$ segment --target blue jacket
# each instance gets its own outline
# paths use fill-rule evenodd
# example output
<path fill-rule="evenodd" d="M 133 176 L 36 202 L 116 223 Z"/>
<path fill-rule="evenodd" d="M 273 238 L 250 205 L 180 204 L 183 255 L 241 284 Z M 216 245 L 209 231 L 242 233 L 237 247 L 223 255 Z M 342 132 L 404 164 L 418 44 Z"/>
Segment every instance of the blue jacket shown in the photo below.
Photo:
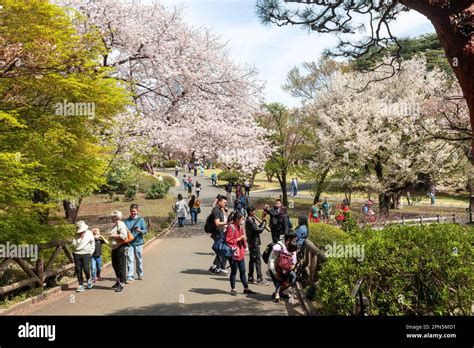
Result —
<path fill-rule="evenodd" d="M 128 217 L 124 222 L 127 227 L 132 233 L 135 237 L 135 238 L 130 244 L 130 245 L 135 246 L 139 246 L 144 244 L 144 240 L 143 236 L 147 231 L 147 227 L 145 221 L 142 217 L 138 216 L 137 215 L 136 219 L 131 219 L 131 217 Z M 135 231 L 135 227 L 138 227 L 142 232 L 143 233 L 139 233 Z M 132 227 L 134 228 L 132 231 Z"/>
<path fill-rule="evenodd" d="M 304 242 L 308 235 L 307 225 L 299 225 L 295 232 L 297 236 L 296 245 L 297 243 L 298 248 L 302 248 L 304 246 Z"/>

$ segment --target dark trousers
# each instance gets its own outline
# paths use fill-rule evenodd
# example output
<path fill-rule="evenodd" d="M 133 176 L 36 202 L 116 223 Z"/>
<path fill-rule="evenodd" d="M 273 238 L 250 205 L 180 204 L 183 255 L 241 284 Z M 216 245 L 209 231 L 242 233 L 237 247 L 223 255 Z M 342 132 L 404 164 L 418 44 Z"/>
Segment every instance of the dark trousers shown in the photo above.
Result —
<path fill-rule="evenodd" d="M 127 249 L 128 245 L 123 245 L 113 250 L 112 251 L 111 255 L 112 261 L 112 265 L 116 275 L 116 277 L 120 283 L 124 283 L 126 278 L 126 259 Z"/>
<path fill-rule="evenodd" d="M 253 247 L 249 247 L 249 253 L 250 257 L 249 266 L 249 278 L 253 278 L 254 271 L 254 267 L 256 270 L 258 280 L 259 279 L 263 278 L 262 272 L 261 269 L 261 254 L 260 247 L 258 246 L 251 246 Z"/>
<path fill-rule="evenodd" d="M 245 188 L 245 195 L 248 196 L 249 196 L 250 190 L 250 188 Z"/>
<path fill-rule="evenodd" d="M 75 264 L 75 269 L 76 275 L 78 279 L 79 285 L 83 285 L 83 270 L 84 272 L 86 277 L 86 281 L 90 279 L 90 268 L 91 254 L 79 254 L 73 253 L 74 260 Z"/>
<path fill-rule="evenodd" d="M 183 217 L 178 217 L 178 223 L 179 227 L 183 227 L 184 225 L 185 219 L 187 218 Z"/>
<path fill-rule="evenodd" d="M 235 289 L 235 284 L 236 280 L 237 270 L 239 270 L 240 278 L 242 283 L 244 287 L 244 289 L 248 288 L 248 285 L 246 275 L 245 263 L 245 259 L 238 261 L 231 259 L 230 263 L 231 265 L 231 270 L 230 279 L 231 289 Z"/>
<path fill-rule="evenodd" d="M 281 234 L 279 230 L 273 229 L 271 229 L 272 242 L 275 243 L 277 243 L 280 239 Z"/>

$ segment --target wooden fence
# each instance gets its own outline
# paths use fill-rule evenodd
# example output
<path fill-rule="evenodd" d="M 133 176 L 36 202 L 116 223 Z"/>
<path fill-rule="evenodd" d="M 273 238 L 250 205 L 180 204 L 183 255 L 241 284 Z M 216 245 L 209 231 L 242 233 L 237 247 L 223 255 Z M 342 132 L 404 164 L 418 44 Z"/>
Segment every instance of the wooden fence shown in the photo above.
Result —
<path fill-rule="evenodd" d="M 45 281 L 49 278 L 64 274 L 75 267 L 72 254 L 67 247 L 68 241 L 54 241 L 49 243 L 38 245 L 38 259 L 33 267 L 23 259 L 18 257 L 12 258 L 6 258 L 0 261 L 0 280 L 11 263 L 15 263 L 20 267 L 25 274 L 30 277 L 11 284 L 0 287 L 0 298 L 13 291 L 29 286 L 35 285 L 43 290 Z M 63 251 L 69 261 L 66 265 L 62 265 L 53 270 L 53 265 L 58 256 Z M 46 265 L 42 256 L 40 256 L 40 252 L 48 249 L 55 249 L 46 263 Z"/>

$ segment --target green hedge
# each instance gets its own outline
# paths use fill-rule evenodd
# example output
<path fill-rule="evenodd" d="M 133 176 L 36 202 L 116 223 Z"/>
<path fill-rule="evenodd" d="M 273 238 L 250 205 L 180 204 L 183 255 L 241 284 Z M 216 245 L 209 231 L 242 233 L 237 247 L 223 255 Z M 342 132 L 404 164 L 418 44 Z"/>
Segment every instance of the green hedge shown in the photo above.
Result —
<path fill-rule="evenodd" d="M 168 160 L 163 163 L 163 167 L 166 168 L 174 168 L 178 165 L 178 161 L 174 160 Z"/>
<path fill-rule="evenodd" d="M 166 176 L 162 176 L 164 182 L 169 183 L 167 184 L 171 187 L 175 187 L 176 186 L 176 182 L 175 178 L 167 175 Z"/>
<path fill-rule="evenodd" d="M 328 258 L 320 274 L 320 279 L 317 284 L 316 298 L 322 305 L 324 314 L 339 315 L 351 315 L 353 310 L 354 299 L 350 297 L 350 291 L 360 277 L 364 277 L 365 281 L 361 289 L 371 302 L 371 315 L 470 315 L 474 289 L 474 253 L 473 248 L 474 240 L 472 230 L 463 226 L 451 224 L 433 225 L 422 226 L 391 227 L 378 231 L 371 230 L 356 234 L 350 242 L 364 246 L 364 259 L 361 263 L 354 258 Z"/>
<path fill-rule="evenodd" d="M 237 171 L 230 170 L 226 170 L 221 172 L 218 174 L 218 180 L 221 181 L 225 181 L 234 183 L 240 180 L 241 178 L 241 174 Z"/>
<path fill-rule="evenodd" d="M 341 243 L 348 241 L 349 237 L 347 233 L 346 233 L 336 226 L 327 224 L 319 223 L 309 223 L 309 229 L 310 229 L 308 238 L 319 248 L 324 248 L 325 246 L 334 242 Z"/>
<path fill-rule="evenodd" d="M 158 183 L 159 181 L 157 178 L 151 175 L 143 175 L 137 179 L 137 183 L 139 188 L 139 192 L 141 193 L 145 193 L 149 191 L 152 188 L 153 184 Z"/>
<path fill-rule="evenodd" d="M 158 181 L 157 183 L 153 184 L 151 188 L 147 191 L 145 198 L 148 199 L 159 199 L 163 198 L 168 194 L 169 190 L 170 187 L 168 183 L 164 181 Z"/>

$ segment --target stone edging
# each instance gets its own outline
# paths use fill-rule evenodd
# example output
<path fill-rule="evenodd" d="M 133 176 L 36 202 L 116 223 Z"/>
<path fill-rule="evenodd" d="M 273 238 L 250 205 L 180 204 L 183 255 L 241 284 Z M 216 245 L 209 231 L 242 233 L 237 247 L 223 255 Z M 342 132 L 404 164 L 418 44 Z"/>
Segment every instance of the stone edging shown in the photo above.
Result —
<path fill-rule="evenodd" d="M 66 283 L 45 291 L 40 294 L 14 304 L 10 307 L 5 309 L 0 309 L 0 316 L 13 314 L 17 311 L 27 307 L 31 305 L 45 300 L 55 294 L 68 289 L 73 285 L 78 283 L 77 279 L 73 279 Z M 177 220 L 174 220 L 167 229 L 162 232 L 151 239 L 144 244 L 144 248 L 154 242 L 159 238 L 169 233 L 172 228 Z M 102 271 L 109 269 L 113 263 L 109 262 L 105 264 L 103 264 Z"/>
<path fill-rule="evenodd" d="M 311 304 L 308 299 L 307 299 L 301 284 L 300 282 L 297 282 L 295 288 L 298 295 L 298 298 L 303 308 L 306 315 L 309 316 L 315 316 L 316 314 Z"/>

